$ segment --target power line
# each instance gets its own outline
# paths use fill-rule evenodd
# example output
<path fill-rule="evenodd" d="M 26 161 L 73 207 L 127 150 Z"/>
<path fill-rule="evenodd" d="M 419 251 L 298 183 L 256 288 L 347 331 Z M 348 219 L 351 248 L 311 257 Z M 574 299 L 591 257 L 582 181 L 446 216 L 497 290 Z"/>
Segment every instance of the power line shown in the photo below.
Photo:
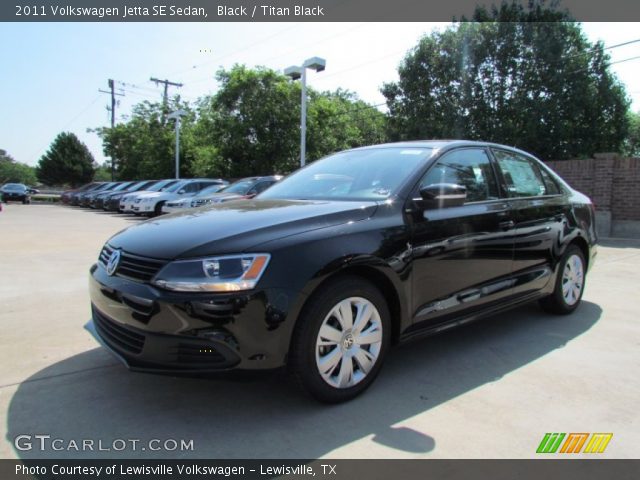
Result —
<path fill-rule="evenodd" d="M 296 23 L 291 25 L 268 36 L 237 49 L 217 57 L 201 64 L 197 64 L 188 69 L 184 69 L 174 72 L 170 74 L 172 76 L 191 71 L 210 65 L 220 60 L 236 54 L 247 50 L 257 45 L 263 44 L 267 41 L 285 32 L 299 27 L 302 23 Z M 201 79 L 196 81 L 202 81 Z"/>

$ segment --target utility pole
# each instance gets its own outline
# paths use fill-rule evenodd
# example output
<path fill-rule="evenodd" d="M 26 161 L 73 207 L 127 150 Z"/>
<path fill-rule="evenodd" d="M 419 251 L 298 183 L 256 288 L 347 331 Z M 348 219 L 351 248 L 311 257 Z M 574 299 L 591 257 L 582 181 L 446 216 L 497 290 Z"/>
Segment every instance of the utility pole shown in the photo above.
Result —
<path fill-rule="evenodd" d="M 115 110 L 116 104 L 115 95 L 124 96 L 124 93 L 116 93 L 114 83 L 115 83 L 113 79 L 108 79 L 108 86 L 110 89 L 110 91 L 107 91 L 99 89 L 99 92 L 106 93 L 111 95 L 111 108 L 109 109 L 111 113 L 111 128 L 113 129 L 115 125 Z M 111 158 L 111 180 L 114 181 L 114 169 L 115 159 Z"/>
<path fill-rule="evenodd" d="M 156 82 L 156 85 L 160 84 L 164 84 L 163 103 L 163 111 L 166 116 L 168 109 L 167 105 L 168 103 L 168 86 L 174 86 L 179 88 L 184 85 L 181 83 L 172 82 L 166 79 L 162 80 L 151 76 L 150 81 Z"/>

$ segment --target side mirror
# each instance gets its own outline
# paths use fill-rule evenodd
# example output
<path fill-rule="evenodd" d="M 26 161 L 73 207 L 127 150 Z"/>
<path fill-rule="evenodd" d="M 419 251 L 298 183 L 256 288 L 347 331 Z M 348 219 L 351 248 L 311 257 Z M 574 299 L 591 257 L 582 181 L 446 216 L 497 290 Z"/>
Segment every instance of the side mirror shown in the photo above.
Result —
<path fill-rule="evenodd" d="M 425 209 L 449 208 L 450 207 L 462 206 L 465 202 L 467 197 L 466 191 L 466 187 L 457 184 L 441 183 L 426 186 L 420 189 L 421 198 L 414 200 Z"/>

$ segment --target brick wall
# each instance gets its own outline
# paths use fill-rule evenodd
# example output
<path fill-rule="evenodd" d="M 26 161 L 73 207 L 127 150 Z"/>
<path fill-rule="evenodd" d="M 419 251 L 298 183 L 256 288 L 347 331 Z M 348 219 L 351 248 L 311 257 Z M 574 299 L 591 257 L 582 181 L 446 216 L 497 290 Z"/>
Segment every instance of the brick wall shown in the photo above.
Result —
<path fill-rule="evenodd" d="M 629 158 L 621 157 L 616 154 L 607 153 L 603 154 L 597 154 L 591 159 L 552 161 L 544 162 L 555 171 L 574 188 L 587 195 L 595 202 L 597 211 L 610 212 L 612 221 L 640 221 L 640 158 Z"/>

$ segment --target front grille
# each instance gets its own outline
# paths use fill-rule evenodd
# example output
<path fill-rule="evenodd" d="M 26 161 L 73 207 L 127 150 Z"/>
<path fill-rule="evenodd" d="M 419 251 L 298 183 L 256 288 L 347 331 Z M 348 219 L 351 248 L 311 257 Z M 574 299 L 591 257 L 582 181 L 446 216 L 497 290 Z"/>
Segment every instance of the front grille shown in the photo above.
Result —
<path fill-rule="evenodd" d="M 121 326 L 101 313 L 97 309 L 93 308 L 93 319 L 99 334 L 103 340 L 113 348 L 120 350 L 124 350 L 133 354 L 141 354 L 145 340 L 145 336 Z"/>
<path fill-rule="evenodd" d="M 223 363 L 226 361 L 225 357 L 221 354 L 213 347 L 209 345 L 202 345 L 187 343 L 179 343 L 177 349 L 177 362 L 180 364 L 186 365 L 194 367 L 199 366 L 213 365 Z"/>
<path fill-rule="evenodd" d="M 165 260 L 139 256 L 122 251 L 120 263 L 115 273 L 115 275 L 143 282 L 149 282 L 162 267 L 166 264 Z M 99 257 L 99 261 L 105 268 L 114 249 L 108 245 L 104 245 Z"/>

